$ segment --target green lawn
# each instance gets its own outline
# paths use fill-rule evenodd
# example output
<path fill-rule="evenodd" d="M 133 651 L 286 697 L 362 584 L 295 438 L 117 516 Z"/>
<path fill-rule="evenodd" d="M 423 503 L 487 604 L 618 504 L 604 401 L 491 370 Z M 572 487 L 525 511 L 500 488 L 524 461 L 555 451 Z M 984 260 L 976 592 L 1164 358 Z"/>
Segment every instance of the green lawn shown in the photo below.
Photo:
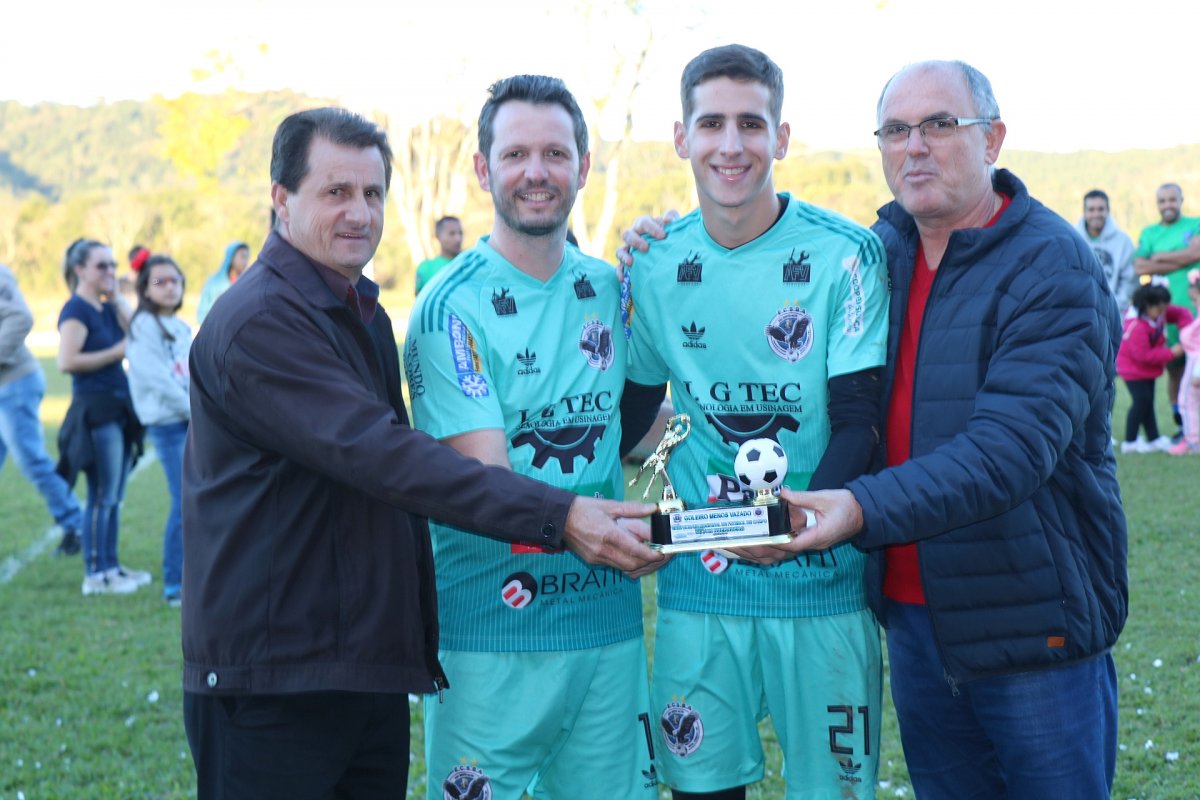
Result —
<path fill-rule="evenodd" d="M 182 798 L 194 796 L 194 780 L 181 720 L 179 614 L 161 601 L 160 544 L 166 501 L 165 481 L 157 464 L 147 464 L 130 483 L 122 521 L 122 561 L 154 572 L 155 586 L 128 597 L 81 597 L 81 561 L 52 557 L 55 539 L 41 500 L 10 463 L 0 473 L 0 767 L 0 800 L 59 798 Z M 1200 506 L 1200 458 L 1179 459 L 1158 454 L 1118 457 L 1130 528 L 1131 618 L 1115 652 L 1121 684 L 1120 748 L 1115 799 L 1168 800 L 1200 797 L 1200 596 L 1194 577 L 1200 570 L 1197 535 Z M 912 797 L 889 703 L 886 708 L 879 797 Z M 50 387 L 44 418 L 60 420 L 69 389 L 49 358 L 43 361 Z M 770 746 L 769 777 L 749 793 L 754 799 L 782 797 L 778 749 Z M 412 726 L 415 757 L 409 795 L 423 796 L 425 778 L 420 757 L 420 706 Z M 653 592 L 646 581 L 648 629 L 653 623 Z M 1120 390 L 1117 415 L 1121 431 L 1126 398 Z M 1164 407 L 1159 416 L 1165 430 L 1173 430 Z M 765 724 L 764 738 L 773 741 Z"/>

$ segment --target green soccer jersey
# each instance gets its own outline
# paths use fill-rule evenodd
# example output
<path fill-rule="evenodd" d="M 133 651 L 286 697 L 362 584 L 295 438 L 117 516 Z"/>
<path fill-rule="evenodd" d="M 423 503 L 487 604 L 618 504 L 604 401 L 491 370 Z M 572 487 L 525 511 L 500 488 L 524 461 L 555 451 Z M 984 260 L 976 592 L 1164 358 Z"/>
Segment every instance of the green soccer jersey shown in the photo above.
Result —
<path fill-rule="evenodd" d="M 502 429 L 512 470 L 579 494 L 621 498 L 619 403 L 624 381 L 627 346 L 620 327 L 619 286 L 611 267 L 568 246 L 558 272 L 545 283 L 517 270 L 484 240 L 457 259 L 455 269 L 430 285 L 412 309 L 404 356 L 415 426 L 439 439 L 481 429 Z M 568 650 L 602 646 L 642 635 L 640 588 L 616 569 L 587 564 L 570 552 L 549 552 L 474 535 L 431 521 L 436 567 L 442 648 L 453 650 L 494 651 Z M 452 498 L 456 487 L 448 482 L 444 490 Z M 539 531 L 528 531 L 529 539 L 538 540 Z"/>
<path fill-rule="evenodd" d="M 805 489 L 829 441 L 827 379 L 879 366 L 885 361 L 888 291 L 883 246 L 874 234 L 841 216 L 781 194 L 787 206 L 783 216 L 762 236 L 731 251 L 711 240 L 697 210 L 672 225 L 666 240 L 653 242 L 648 253 L 638 254 L 627 276 L 625 311 L 630 350 L 629 379 L 652 386 L 669 381 L 676 410 L 691 415 L 691 433 L 672 454 L 667 471 L 680 497 L 690 506 L 741 498 L 732 463 L 740 444 L 752 438 L 773 438 L 785 449 L 789 465 L 787 486 Z M 825 552 L 808 554 L 765 568 L 709 551 L 676 555 L 658 574 L 659 604 L 675 610 L 738 615 L 787 617 L 837 614 L 865 608 L 862 574 L 865 556 L 848 543 Z"/>
<path fill-rule="evenodd" d="M 1168 227 L 1160 223 L 1146 227 L 1139 238 L 1138 248 L 1135 254 L 1135 258 L 1148 258 L 1157 253 L 1168 252 L 1186 248 L 1194 236 L 1200 235 L 1200 217 L 1181 217 Z M 1194 309 L 1188 296 L 1187 271 L 1199 265 L 1194 263 L 1166 274 L 1173 304 Z"/>

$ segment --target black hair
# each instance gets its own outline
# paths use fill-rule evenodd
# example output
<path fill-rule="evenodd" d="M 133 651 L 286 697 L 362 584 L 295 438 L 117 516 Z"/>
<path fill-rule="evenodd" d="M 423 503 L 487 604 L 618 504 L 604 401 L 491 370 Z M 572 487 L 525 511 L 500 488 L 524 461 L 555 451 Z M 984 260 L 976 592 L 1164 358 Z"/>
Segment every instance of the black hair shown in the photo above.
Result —
<path fill-rule="evenodd" d="M 440 233 L 444 225 L 451 222 L 460 222 L 459 218 L 447 215 L 442 217 L 435 222 L 435 234 Z"/>
<path fill-rule="evenodd" d="M 1133 293 L 1131 302 L 1139 315 L 1144 314 L 1147 308 L 1154 306 L 1170 304 L 1171 296 L 1169 290 L 1160 284 L 1151 284 L 1140 285 Z"/>
<path fill-rule="evenodd" d="M 327 107 L 303 111 L 290 115 L 281 122 L 274 135 L 270 168 L 271 181 L 294 193 L 309 171 L 309 154 L 314 137 L 322 137 L 337 145 L 357 147 L 363 149 L 374 147 L 378 149 L 384 162 L 385 178 L 385 190 L 389 188 L 392 171 L 392 154 L 385 132 L 366 118 L 344 109 L 333 107 Z"/>
<path fill-rule="evenodd" d="M 759 50 L 741 44 L 732 44 L 706 50 L 691 60 L 684 69 L 681 80 L 681 96 L 684 126 L 689 125 L 694 108 L 693 90 L 699 85 L 710 80 L 723 77 L 736 81 L 761 83 L 768 89 L 770 110 L 774 124 L 778 125 L 781 121 L 784 92 L 782 71 L 771 59 Z"/>
<path fill-rule="evenodd" d="M 505 103 L 511 101 L 523 101 L 535 105 L 557 104 L 564 108 L 572 119 L 576 147 L 580 158 L 587 152 L 589 143 L 587 126 L 576 100 L 561 79 L 542 75 L 517 75 L 496 82 L 489 87 L 489 96 L 482 108 L 478 119 L 479 149 L 485 159 L 490 159 L 490 152 L 494 139 L 494 121 L 499 108 Z"/>
<path fill-rule="evenodd" d="M 1109 197 L 1106 192 L 1098 189 L 1093 189 L 1085 194 L 1083 199 L 1086 206 L 1087 201 L 1091 199 L 1102 199 L 1105 203 L 1106 207 L 1110 207 Z"/>
<path fill-rule="evenodd" d="M 186 289 L 186 278 L 181 268 L 170 255 L 151 255 L 138 273 L 135 285 L 138 302 L 134 315 L 145 312 L 152 315 L 159 327 L 164 337 L 169 341 L 174 341 L 174 337 L 163 324 L 159 316 L 164 310 L 174 314 L 183 305 L 183 293 Z M 173 308 L 167 309 L 158 305 L 148 296 L 148 288 L 150 284 L 150 275 L 154 266 L 168 265 L 173 267 L 179 275 L 181 291 L 180 300 Z M 129 334 L 132 338 L 132 324 Z"/>

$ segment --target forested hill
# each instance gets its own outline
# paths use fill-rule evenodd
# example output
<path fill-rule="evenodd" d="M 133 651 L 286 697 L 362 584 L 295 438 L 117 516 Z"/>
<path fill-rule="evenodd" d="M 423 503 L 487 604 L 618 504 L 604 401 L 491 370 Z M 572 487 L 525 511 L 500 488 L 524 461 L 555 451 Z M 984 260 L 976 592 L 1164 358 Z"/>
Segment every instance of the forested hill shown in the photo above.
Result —
<path fill-rule="evenodd" d="M 287 92 L 250 94 L 230 91 L 219 95 L 186 94 L 178 98 L 81 107 L 45 104 L 30 107 L 0 101 L 0 261 L 12 265 L 32 292 L 63 292 L 59 268 L 64 247 L 77 236 L 88 235 L 111 243 L 119 261 L 134 242 L 175 255 L 189 276 L 191 291 L 216 267 L 229 240 L 246 240 L 255 250 L 266 235 L 269 216 L 268 175 L 271 136 L 280 119 L 294 111 L 327 102 Z M 1079 216 L 1084 192 L 1099 187 L 1110 193 L 1115 219 L 1135 238 L 1141 227 L 1157 219 L 1153 190 L 1164 181 L 1178 181 L 1185 190 L 1185 213 L 1200 214 L 1200 143 L 1166 150 L 1056 154 L 1003 151 L 999 165 L 1016 171 L 1036 197 L 1074 223 Z M 589 219 L 599 210 L 609 155 L 621 153 L 614 231 L 639 214 L 674 207 L 685 211 L 695 205 L 689 168 L 666 142 L 626 142 L 623 148 L 604 141 L 594 145 L 592 176 L 581 197 Z M 867 225 L 873 220 L 875 209 L 890 198 L 874 148 L 843 152 L 813 151 L 794 140 L 788 158 L 777 166 L 776 186 L 808 201 L 831 207 Z M 394 207 L 390 203 L 387 232 L 375 262 L 378 278 L 408 283 L 415 260 Z M 490 228 L 491 202 L 470 177 L 462 208 L 446 209 L 463 217 L 470 242 Z M 445 125 L 445 136 L 474 136 L 460 125 Z M 397 145 L 397 172 L 407 151 Z"/>

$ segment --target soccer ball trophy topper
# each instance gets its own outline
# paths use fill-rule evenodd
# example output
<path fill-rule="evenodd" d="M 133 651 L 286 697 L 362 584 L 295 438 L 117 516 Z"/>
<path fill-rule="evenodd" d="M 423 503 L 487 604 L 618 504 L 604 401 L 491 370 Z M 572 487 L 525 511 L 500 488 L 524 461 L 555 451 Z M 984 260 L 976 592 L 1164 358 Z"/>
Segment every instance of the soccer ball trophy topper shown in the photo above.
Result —
<path fill-rule="evenodd" d="M 652 540 L 651 546 L 664 552 L 677 552 L 715 548 L 721 549 L 785 542 L 791 540 L 787 511 L 773 490 L 782 483 L 787 471 L 787 457 L 778 443 L 770 439 L 754 439 L 742 445 L 735 459 L 735 471 L 746 488 L 743 501 L 688 509 L 682 499 L 677 496 L 666 470 L 673 449 L 686 439 L 691 429 L 690 417 L 684 413 L 669 418 L 661 441 L 629 483 L 632 488 L 647 470 L 651 477 L 642 495 L 646 500 L 655 481 L 662 478 L 663 490 L 657 513 L 651 515 Z"/>

